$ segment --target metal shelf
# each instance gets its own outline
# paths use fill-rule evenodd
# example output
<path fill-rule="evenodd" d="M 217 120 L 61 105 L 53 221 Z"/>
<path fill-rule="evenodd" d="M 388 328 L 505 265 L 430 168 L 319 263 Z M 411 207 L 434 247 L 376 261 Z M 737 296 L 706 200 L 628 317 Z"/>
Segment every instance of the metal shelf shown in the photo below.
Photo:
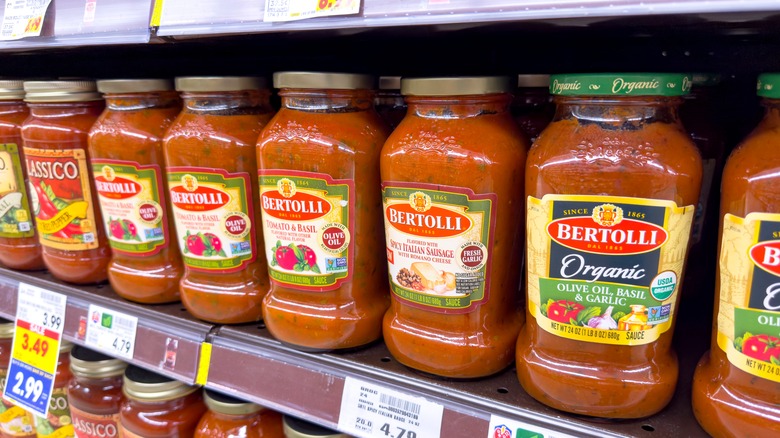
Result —
<path fill-rule="evenodd" d="M 0 316 L 11 319 L 15 317 L 18 283 L 23 282 L 65 294 L 68 298 L 64 333 L 66 339 L 83 344 L 78 335 L 79 319 L 85 317 L 90 303 L 139 317 L 134 363 L 189 383 L 196 381 L 202 341 L 211 343 L 211 354 L 205 386 L 302 418 L 333 428 L 337 426 L 345 378 L 349 376 L 411 395 L 423 397 L 444 407 L 441 437 L 487 437 L 490 416 L 494 415 L 559 432 L 584 437 L 706 436 L 693 418 L 690 400 L 690 388 L 693 369 L 707 343 L 678 346 L 681 364 L 680 380 L 673 402 L 660 413 L 647 419 L 616 422 L 596 422 L 562 413 L 539 404 L 521 389 L 513 368 L 486 379 L 459 381 L 439 379 L 418 373 L 396 362 L 381 342 L 354 352 L 335 354 L 312 354 L 298 351 L 272 339 L 262 323 L 217 327 L 192 319 L 178 304 L 147 306 L 131 303 L 118 297 L 109 286 L 76 287 L 54 280 L 46 273 L 26 274 L 0 269 Z M 166 371 L 162 365 L 168 337 L 179 341 L 175 369 Z M 707 340 L 706 333 L 688 332 L 687 340 Z M 699 332 L 706 332 L 706 324 L 698 324 Z"/>

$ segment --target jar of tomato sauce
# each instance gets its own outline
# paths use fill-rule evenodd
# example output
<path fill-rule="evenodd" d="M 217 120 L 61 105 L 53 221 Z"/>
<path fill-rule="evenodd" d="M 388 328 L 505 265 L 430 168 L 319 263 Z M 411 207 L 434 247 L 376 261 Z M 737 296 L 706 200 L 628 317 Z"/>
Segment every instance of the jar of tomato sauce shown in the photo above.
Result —
<path fill-rule="evenodd" d="M 555 110 L 549 91 L 550 76 L 546 74 L 522 74 L 518 76 L 517 88 L 511 108 L 514 118 L 529 138 L 533 142 L 550 122 L 553 117 Z"/>
<path fill-rule="evenodd" d="M 707 432 L 716 437 L 755 437 L 780 435 L 780 338 L 777 327 L 780 316 L 780 298 L 778 294 L 780 282 L 780 247 L 777 238 L 780 233 L 780 118 L 780 73 L 760 75 L 757 94 L 762 97 L 766 112 L 764 118 L 756 128 L 732 153 L 725 166 L 721 191 L 720 216 L 721 227 L 719 260 L 711 351 L 703 357 L 694 374 L 693 391 L 693 407 L 696 418 Z"/>
<path fill-rule="evenodd" d="M 284 430 L 284 438 L 349 438 L 349 435 L 338 432 L 300 419 L 285 415 L 283 418 Z"/>
<path fill-rule="evenodd" d="M 523 321 L 517 294 L 522 254 L 522 184 L 528 143 L 509 113 L 511 83 L 508 78 L 496 77 L 402 79 L 402 90 L 410 111 L 383 146 L 381 160 L 382 194 L 392 304 L 384 319 L 384 339 L 392 355 L 403 364 L 428 373 L 455 378 L 472 378 L 490 375 L 508 366 L 514 359 L 515 341 Z"/>
<path fill-rule="evenodd" d="M 52 275 L 61 280 L 81 284 L 106 281 L 110 252 L 97 202 L 95 186 L 91 176 L 87 146 L 88 132 L 102 111 L 105 104 L 93 81 L 29 81 L 24 83 L 30 116 L 23 124 L 21 130 L 32 201 L 40 242 L 43 247 L 43 260 Z"/>
<path fill-rule="evenodd" d="M 40 246 L 33 223 L 28 184 L 20 130 L 22 124 L 29 114 L 29 110 L 23 101 L 25 95 L 22 80 L 0 80 L 0 263 L 12 269 L 25 270 L 37 270 L 44 269 Z"/>
<path fill-rule="evenodd" d="M 373 108 L 372 78 L 365 75 L 298 72 L 274 73 L 274 86 L 281 89 L 282 108 L 261 134 L 257 146 L 262 222 L 271 288 L 263 304 L 264 321 L 273 336 L 286 343 L 308 350 L 328 350 L 358 347 L 381 338 L 381 320 L 388 304 L 384 269 L 381 228 L 378 164 L 380 148 L 387 135 L 386 127 Z"/>
<path fill-rule="evenodd" d="M 269 289 L 257 194 L 257 164 L 255 146 L 260 131 L 271 118 L 270 95 L 262 79 L 251 77 L 185 77 L 176 79 L 176 89 L 182 92 L 184 108 L 167 132 L 164 141 L 171 205 L 176 231 L 174 238 L 181 248 L 185 269 L 180 284 L 182 303 L 197 318 L 216 323 L 239 323 L 259 320 L 261 316 L 261 301 Z"/>
<path fill-rule="evenodd" d="M 399 124 L 404 117 L 407 111 L 407 107 L 403 97 L 400 92 L 401 76 L 383 76 L 379 78 L 379 84 L 374 101 L 376 110 L 392 131 Z"/>
<path fill-rule="evenodd" d="M 180 101 L 171 81 L 156 79 L 134 79 L 130 80 L 104 80 L 97 83 L 98 90 L 105 95 L 107 107 L 89 133 L 89 149 L 98 198 L 113 256 L 108 267 L 108 276 L 113 289 L 123 298 L 143 303 L 165 303 L 179 300 L 179 283 L 183 269 L 177 239 L 172 239 L 173 220 L 168 211 L 168 194 L 163 183 L 166 179 L 162 140 L 166 130 L 181 110 Z"/>
<path fill-rule="evenodd" d="M 186 384 L 135 366 L 129 365 L 125 371 L 123 386 L 125 400 L 121 403 L 119 420 L 122 438 L 174 438 L 193 437 L 200 419 L 206 411 L 200 387 Z"/>
<path fill-rule="evenodd" d="M 80 346 L 74 346 L 70 353 L 70 368 L 73 376 L 68 384 L 67 391 L 73 425 L 76 432 L 80 438 L 110 438 L 119 436 L 119 416 L 120 404 L 123 399 L 122 389 L 123 375 L 128 364 L 121 361 Z"/>
<path fill-rule="evenodd" d="M 35 438 L 34 417 L 29 413 L 23 409 L 4 399 L 0 399 L 0 438 L 11 438 L 16 437 Z M 13 321 L 0 318 L 0 395 L 4 392 L 5 386 L 7 383 L 7 374 L 10 362 L 15 325 Z"/>
<path fill-rule="evenodd" d="M 244 401 L 209 390 L 204 390 L 204 400 L 209 410 L 201 418 L 194 438 L 284 438 L 282 427 L 282 415 L 278 413 L 264 408 L 256 404 Z"/>
<path fill-rule="evenodd" d="M 35 427 L 38 438 L 72 438 L 76 436 L 74 427 L 72 421 L 67 391 L 68 385 L 73 376 L 70 369 L 70 352 L 74 345 L 69 342 L 63 340 L 60 345 L 59 353 L 53 388 L 52 396 L 49 400 L 49 407 L 47 417 L 41 417 L 35 416 Z"/>
<path fill-rule="evenodd" d="M 554 408 L 583 415 L 614 418 L 635 418 L 648 416 L 662 409 L 671 400 L 678 376 L 677 356 L 671 347 L 678 298 L 695 207 L 698 200 L 702 169 L 700 155 L 678 118 L 678 107 L 690 88 L 690 77 L 680 74 L 593 74 L 552 76 L 550 89 L 557 105 L 555 119 L 539 136 L 529 154 L 526 178 L 527 212 L 527 320 L 517 343 L 517 370 L 521 385 L 532 397 Z"/>

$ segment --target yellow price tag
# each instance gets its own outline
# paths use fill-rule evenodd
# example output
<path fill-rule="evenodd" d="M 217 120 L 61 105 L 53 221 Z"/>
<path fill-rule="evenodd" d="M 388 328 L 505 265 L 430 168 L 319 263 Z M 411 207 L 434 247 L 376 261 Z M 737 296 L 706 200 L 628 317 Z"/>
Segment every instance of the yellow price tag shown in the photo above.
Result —
<path fill-rule="evenodd" d="M 33 367 L 52 374 L 56 373 L 59 345 L 59 335 L 55 332 L 44 329 L 45 334 L 31 330 L 30 324 L 24 321 L 17 321 L 16 333 L 14 337 L 13 357 Z"/>

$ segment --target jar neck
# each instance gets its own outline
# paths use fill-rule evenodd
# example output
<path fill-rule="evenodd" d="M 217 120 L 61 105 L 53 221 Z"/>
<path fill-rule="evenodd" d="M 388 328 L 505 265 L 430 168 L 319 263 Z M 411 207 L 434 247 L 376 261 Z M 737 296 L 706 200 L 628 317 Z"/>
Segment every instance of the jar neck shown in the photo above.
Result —
<path fill-rule="evenodd" d="M 242 91 L 220 92 L 188 92 L 182 93 L 182 98 L 185 110 L 190 112 L 203 113 L 219 113 L 228 110 L 228 114 L 243 110 L 251 110 L 250 113 L 255 112 L 259 109 L 266 109 L 270 110 L 270 92 L 266 90 L 244 90 Z"/>
<path fill-rule="evenodd" d="M 410 96 L 406 98 L 409 113 L 420 117 L 450 119 L 466 118 L 489 114 L 507 113 L 511 98 L 510 94 L 492 94 L 490 95 L 466 96 L 439 96 L 435 97 L 415 96 Z"/>
<path fill-rule="evenodd" d="M 91 377 L 83 375 L 74 374 L 74 379 L 78 382 L 85 385 L 100 386 L 121 386 L 123 377 L 120 373 L 120 375 L 104 377 Z"/>
<path fill-rule="evenodd" d="M 105 106 L 104 100 L 98 100 L 96 101 L 77 102 L 39 103 L 27 103 L 30 110 L 30 114 L 34 116 L 63 115 L 78 115 L 89 114 L 98 116 Z"/>
<path fill-rule="evenodd" d="M 281 99 L 281 103 L 283 108 L 301 111 L 329 113 L 340 112 L 353 112 L 369 110 L 373 105 L 374 92 L 367 90 L 323 90 L 301 89 L 284 89 L 279 92 Z"/>
<path fill-rule="evenodd" d="M 637 96 L 627 97 L 606 96 L 602 97 L 568 97 L 558 96 L 553 99 L 557 105 L 554 121 L 572 118 L 576 119 L 581 123 L 596 123 L 606 128 L 611 127 L 617 129 L 634 129 L 639 124 L 659 122 L 664 123 L 679 123 L 679 107 L 682 102 L 680 97 Z"/>
<path fill-rule="evenodd" d="M 179 98 L 177 93 L 173 91 L 168 91 L 164 92 L 130 93 L 105 94 L 107 108 L 114 111 L 128 111 L 141 110 L 155 108 L 174 108 L 179 106 Z"/>
<path fill-rule="evenodd" d="M 219 412 L 212 410 L 212 414 L 217 418 L 224 421 L 250 421 L 259 415 L 259 412 L 255 412 L 246 414 L 227 414 Z"/>

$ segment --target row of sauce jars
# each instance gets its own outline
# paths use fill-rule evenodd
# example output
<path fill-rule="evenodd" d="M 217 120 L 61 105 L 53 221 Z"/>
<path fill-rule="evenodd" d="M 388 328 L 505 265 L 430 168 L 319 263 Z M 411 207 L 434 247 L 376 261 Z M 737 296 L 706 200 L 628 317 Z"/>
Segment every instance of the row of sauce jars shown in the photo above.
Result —
<path fill-rule="evenodd" d="M 204 262 L 229 248 L 232 256 L 247 247 L 265 249 L 237 262 L 248 266 L 265 256 L 269 268 L 250 271 L 252 280 L 272 277 L 263 307 L 266 324 L 277 338 L 299 347 L 317 350 L 357 347 L 381 336 L 377 321 L 387 306 L 382 284 L 371 279 L 382 276 L 386 252 L 393 300 L 384 318 L 384 340 L 400 363 L 447 377 L 478 377 L 498 372 L 512 361 L 516 337 L 518 376 L 525 389 L 538 400 L 565 411 L 614 418 L 642 417 L 658 411 L 670 400 L 678 375 L 671 337 L 691 225 L 699 198 L 702 170 L 700 155 L 680 123 L 677 110 L 692 81 L 687 75 L 558 75 L 550 84 L 558 106 L 552 124 L 539 136 L 525 167 L 526 142 L 509 115 L 509 84 L 501 78 L 407 79 L 400 86 L 409 106 L 407 116 L 384 143 L 385 130 L 371 107 L 370 80 L 358 75 L 283 73 L 274 76 L 282 98 L 282 110 L 259 132 L 271 115 L 259 83 L 250 78 L 181 78 L 178 82 L 186 107 L 161 140 L 166 159 L 173 216 L 192 223 L 193 230 L 176 227 L 184 259 L 202 270 L 232 269 L 235 265 Z M 184 304 L 196 315 L 220 322 L 235 322 L 206 316 L 245 293 L 246 282 L 220 273 L 195 275 L 191 285 L 202 279 L 203 316 L 182 287 Z M 517 337 L 522 323 L 515 296 L 522 241 L 518 225 L 527 212 L 528 300 L 525 330 Z M 235 214 L 198 215 L 206 203 L 221 200 L 217 188 L 235 188 L 231 199 L 243 199 Z M 196 228 L 209 217 L 217 218 L 231 237 Z M 132 238 L 139 230 L 120 221 L 116 234 Z M 591 374 L 565 373 L 571 363 L 588 364 Z M 223 313 L 229 316 L 260 307 L 243 303 Z M 358 306 L 366 285 L 380 296 Z M 384 212 L 386 240 L 382 241 L 376 212 Z M 104 164 L 99 170 L 106 180 L 120 173 Z M 370 188 L 379 186 L 381 176 L 382 196 L 372 195 Z M 161 217 L 168 212 L 150 203 Z M 592 391 L 596 379 L 603 390 Z M 249 176 L 259 169 L 258 181 Z"/>

